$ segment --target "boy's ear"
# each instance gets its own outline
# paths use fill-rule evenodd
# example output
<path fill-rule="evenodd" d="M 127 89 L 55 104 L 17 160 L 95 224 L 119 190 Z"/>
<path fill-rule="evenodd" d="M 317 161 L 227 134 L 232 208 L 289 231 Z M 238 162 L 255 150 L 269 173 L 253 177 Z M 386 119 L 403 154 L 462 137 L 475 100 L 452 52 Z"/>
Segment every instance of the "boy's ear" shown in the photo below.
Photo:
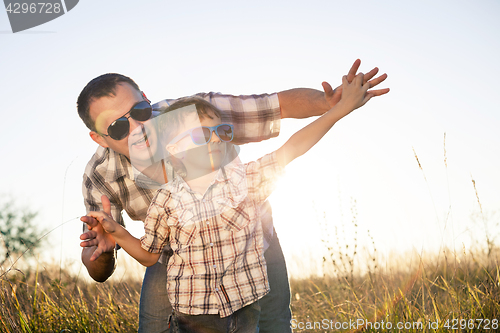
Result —
<path fill-rule="evenodd" d="M 94 131 L 90 131 L 89 134 L 93 141 L 94 141 L 101 146 L 105 148 L 108 148 L 109 146 L 102 136 L 98 134 L 98 133 Z"/>
<path fill-rule="evenodd" d="M 166 146 L 166 150 L 167 150 L 169 154 L 179 159 L 183 159 L 184 157 L 183 151 L 179 148 L 177 144 L 167 144 Z"/>

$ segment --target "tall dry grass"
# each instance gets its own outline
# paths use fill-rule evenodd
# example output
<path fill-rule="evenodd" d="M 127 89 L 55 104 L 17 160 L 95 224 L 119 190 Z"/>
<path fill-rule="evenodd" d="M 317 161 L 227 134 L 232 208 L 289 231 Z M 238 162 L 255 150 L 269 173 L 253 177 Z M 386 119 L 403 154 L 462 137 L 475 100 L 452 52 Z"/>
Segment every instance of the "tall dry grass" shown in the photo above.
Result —
<path fill-rule="evenodd" d="M 326 228 L 324 244 L 329 255 L 324 257 L 323 268 L 329 268 L 331 273 L 324 276 L 305 279 L 291 278 L 293 320 L 291 324 L 295 332 L 328 332 L 332 331 L 369 332 L 500 332 L 500 250 L 494 241 L 498 232 L 485 216 L 474 179 L 473 186 L 480 211 L 480 221 L 484 226 L 486 242 L 477 241 L 472 249 L 453 250 L 444 248 L 437 253 L 407 253 L 393 258 L 381 260 L 378 255 L 375 241 L 368 232 L 371 243 L 364 246 L 359 254 L 356 203 L 351 203 L 352 227 L 354 240 L 346 241 L 342 225 L 331 236 Z M 132 278 L 114 279 L 102 284 L 87 281 L 78 274 L 55 265 L 47 269 L 37 265 L 17 270 L 15 266 L 0 268 L 0 332 L 137 332 L 138 310 L 141 282 L 136 275 Z M 415 158 L 426 182 L 424 170 L 415 151 Z M 447 168 L 446 147 L 444 147 L 444 163 Z"/>

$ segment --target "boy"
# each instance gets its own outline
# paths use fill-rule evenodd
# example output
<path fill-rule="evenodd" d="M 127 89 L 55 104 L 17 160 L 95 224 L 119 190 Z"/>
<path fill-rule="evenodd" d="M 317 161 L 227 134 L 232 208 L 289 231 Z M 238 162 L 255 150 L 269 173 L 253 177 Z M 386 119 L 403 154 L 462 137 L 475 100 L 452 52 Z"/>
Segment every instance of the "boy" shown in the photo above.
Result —
<path fill-rule="evenodd" d="M 186 172 L 183 178 L 177 176 L 172 182 L 158 191 L 149 209 L 145 224 L 146 234 L 140 240 L 135 238 L 104 212 L 90 212 L 89 216 L 96 218 L 107 232 L 112 234 L 117 243 L 143 265 L 148 266 L 155 264 L 164 245 L 170 244 L 174 253 L 168 264 L 168 293 L 174 309 L 173 324 L 182 332 L 192 332 L 200 329 L 221 332 L 236 329 L 240 332 L 256 332 L 259 313 L 258 300 L 268 292 L 263 245 L 262 227 L 255 209 L 269 196 L 276 176 L 280 174 L 284 166 L 311 148 L 335 123 L 353 110 L 365 104 L 373 95 L 367 92 L 371 83 L 363 84 L 363 74 L 358 74 L 350 84 L 344 76 L 341 100 L 321 117 L 292 136 L 280 149 L 256 161 L 243 165 L 236 160 L 225 164 L 224 157 L 231 156 L 232 149 L 222 142 L 231 142 L 232 134 L 227 124 L 221 124 L 216 111 L 196 110 L 201 126 L 192 127 L 196 119 L 191 114 L 176 133 L 168 133 L 168 143 L 165 148 L 175 160 L 180 160 Z"/>

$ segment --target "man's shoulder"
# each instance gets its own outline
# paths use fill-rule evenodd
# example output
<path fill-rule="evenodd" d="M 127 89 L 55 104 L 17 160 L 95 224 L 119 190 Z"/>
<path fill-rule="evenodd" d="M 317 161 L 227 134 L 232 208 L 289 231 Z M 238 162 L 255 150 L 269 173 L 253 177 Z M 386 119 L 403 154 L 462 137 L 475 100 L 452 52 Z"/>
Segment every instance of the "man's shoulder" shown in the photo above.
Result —
<path fill-rule="evenodd" d="M 254 103 L 262 104 L 262 102 L 258 103 L 257 101 L 264 101 L 273 107 L 279 107 L 278 93 L 264 94 L 240 95 L 224 94 L 220 92 L 209 92 L 207 93 L 203 92 L 188 96 L 179 98 L 171 99 L 165 99 L 153 104 L 153 108 L 157 110 L 163 109 L 176 102 L 185 98 L 194 96 L 202 98 L 215 105 L 219 107 L 226 108 L 231 108 L 230 104 L 239 103 L 253 103 L 250 101 L 254 101 Z"/>
<path fill-rule="evenodd" d="M 109 148 L 106 148 L 99 146 L 96 151 L 87 164 L 85 169 L 84 176 L 93 179 L 97 177 L 102 178 L 108 181 L 114 180 L 121 176 L 126 175 L 128 166 L 124 157 L 118 153 Z"/>
<path fill-rule="evenodd" d="M 98 170 L 103 169 L 107 169 L 107 165 L 109 164 L 110 154 L 110 149 L 99 146 L 87 164 L 85 170 L 85 174 L 89 176 L 93 174 Z"/>

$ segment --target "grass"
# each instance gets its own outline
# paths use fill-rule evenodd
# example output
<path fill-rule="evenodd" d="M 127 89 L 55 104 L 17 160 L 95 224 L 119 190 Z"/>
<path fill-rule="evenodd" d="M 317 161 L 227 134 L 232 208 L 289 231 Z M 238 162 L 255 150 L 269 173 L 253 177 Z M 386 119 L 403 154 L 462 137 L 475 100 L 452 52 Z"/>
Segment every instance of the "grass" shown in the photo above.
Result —
<path fill-rule="evenodd" d="M 495 244 L 498 226 L 485 217 L 474 179 L 471 178 L 480 213 L 478 220 L 484 231 L 485 241 L 476 240 L 471 249 L 458 251 L 443 249 L 438 253 L 406 253 L 398 258 L 380 259 L 373 238 L 368 230 L 369 243 L 361 251 L 358 247 L 358 231 L 356 201 L 351 202 L 351 225 L 353 242 L 348 242 L 343 223 L 330 234 L 326 217 L 323 218 L 324 244 L 329 254 L 323 258 L 322 271 L 329 272 L 323 276 L 304 279 L 291 278 L 293 320 L 291 324 L 295 332 L 328 332 L 333 331 L 362 332 L 500 332 L 500 249 Z M 137 332 L 141 281 L 141 277 L 127 272 L 121 280 L 116 272 L 110 280 L 103 284 L 90 282 L 68 269 L 61 269 L 57 264 L 47 269 L 40 265 L 20 270 L 13 267 L 0 268 L 0 332 Z M 424 179 L 428 185 L 422 166 L 415 151 L 415 157 Z M 444 134 L 444 166 L 448 168 Z"/>
<path fill-rule="evenodd" d="M 2 304 L 0 310 L 0 332 L 136 332 L 139 300 L 141 282 L 135 279 L 118 282 L 109 282 L 101 284 L 82 281 L 79 277 L 64 271 L 60 272 L 58 266 L 51 269 L 29 269 L 21 271 L 11 269 L 3 272 L 0 281 L 0 296 Z"/>
<path fill-rule="evenodd" d="M 438 258 L 430 256 L 426 259 L 418 258 L 416 263 L 408 263 L 399 258 L 399 265 L 383 269 L 379 268 L 365 274 L 352 277 L 350 270 L 336 276 L 291 281 L 292 297 L 292 308 L 294 315 L 296 332 L 305 332 L 316 326 L 316 332 L 325 331 L 320 328 L 340 328 L 341 323 L 353 323 L 344 331 L 383 332 L 449 332 L 456 328 L 462 332 L 498 332 L 500 315 L 500 272 L 498 264 L 498 253 L 477 256 L 472 253 L 451 256 L 448 250 L 445 254 Z"/>
<path fill-rule="evenodd" d="M 398 265 L 373 268 L 364 273 L 353 273 L 351 258 L 344 257 L 347 261 L 345 267 L 331 275 L 306 279 L 291 279 L 293 323 L 296 332 L 316 332 L 333 331 L 344 326 L 340 331 L 361 332 L 495 332 L 500 318 L 500 271 L 497 258 L 500 253 L 497 249 L 488 255 L 482 251 L 457 254 L 446 250 L 439 257 L 430 255 L 425 258 L 415 256 L 415 260 L 399 259 Z M 112 280 L 102 284 L 85 281 L 79 276 L 55 267 L 51 269 L 12 269 L 2 272 L 0 282 L 0 332 L 136 332 L 138 323 L 138 308 L 141 283 L 139 279 Z M 397 330 L 397 324 L 406 325 L 406 329 Z M 388 322 L 392 325 L 392 329 L 387 329 Z"/>

